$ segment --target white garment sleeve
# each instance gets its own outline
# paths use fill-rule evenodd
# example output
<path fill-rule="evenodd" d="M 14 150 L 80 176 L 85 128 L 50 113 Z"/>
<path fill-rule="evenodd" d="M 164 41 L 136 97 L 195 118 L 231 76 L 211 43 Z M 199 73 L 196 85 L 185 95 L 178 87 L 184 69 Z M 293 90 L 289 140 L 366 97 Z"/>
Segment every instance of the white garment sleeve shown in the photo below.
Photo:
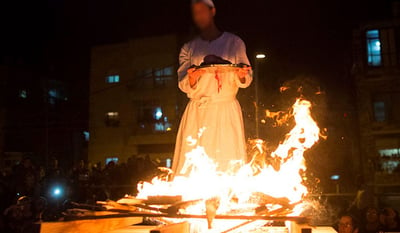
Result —
<path fill-rule="evenodd" d="M 236 42 L 236 46 L 235 46 L 237 50 L 235 59 L 237 64 L 243 63 L 244 64 L 250 65 L 250 63 L 246 53 L 246 47 L 244 42 L 239 37 Z M 253 77 L 253 73 L 251 69 L 245 77 L 245 81 L 243 84 L 240 80 L 239 77 L 237 77 L 236 82 L 237 86 L 241 88 L 246 88 L 251 84 Z"/>
<path fill-rule="evenodd" d="M 191 59 L 189 49 L 189 43 L 185 43 L 181 49 L 179 56 L 179 67 L 177 73 L 178 71 L 178 85 L 181 91 L 186 92 L 184 93 L 190 94 L 194 89 L 195 91 L 195 87 L 192 88 L 190 85 L 189 78 L 187 72 L 188 68 L 192 65 L 191 63 Z"/>

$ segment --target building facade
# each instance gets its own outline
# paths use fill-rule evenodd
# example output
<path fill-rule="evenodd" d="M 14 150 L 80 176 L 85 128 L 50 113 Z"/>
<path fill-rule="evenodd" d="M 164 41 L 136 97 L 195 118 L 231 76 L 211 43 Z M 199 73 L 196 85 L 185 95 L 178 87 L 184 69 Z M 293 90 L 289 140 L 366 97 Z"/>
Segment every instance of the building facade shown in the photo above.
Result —
<path fill-rule="evenodd" d="M 74 90 L 72 83 L 59 78 L 57 70 L 44 68 L 40 69 L 25 63 L 11 62 L 0 66 L 0 88 L 2 89 L 0 105 L 0 167 L 11 168 L 24 157 L 30 157 L 37 165 L 46 166 L 51 158 L 56 158 L 66 166 L 71 166 L 75 162 L 87 158 L 87 143 L 84 137 L 84 133 L 87 129 L 87 108 L 83 108 L 85 101 L 82 97 L 81 90 Z M 87 87 L 81 85 L 82 91 Z"/>
<path fill-rule="evenodd" d="M 90 110 L 89 129 L 90 133 L 89 148 L 89 161 L 105 163 L 112 161 L 123 162 L 133 156 L 149 156 L 154 160 L 158 160 L 164 165 L 169 166 L 172 159 L 181 108 L 186 100 L 185 96 L 178 90 L 176 72 L 179 48 L 177 36 L 173 35 L 144 38 L 132 40 L 122 43 L 97 46 L 92 48 L 91 55 L 90 88 Z"/>
<path fill-rule="evenodd" d="M 364 174 L 367 181 L 374 186 L 376 191 L 386 192 L 390 190 L 392 192 L 399 188 L 400 168 L 400 110 L 399 106 L 400 102 L 400 19 L 396 17 L 392 19 L 372 22 L 361 25 L 358 29 L 354 30 L 353 47 L 353 55 L 354 61 L 352 73 L 356 83 L 360 146 L 361 155 Z"/>

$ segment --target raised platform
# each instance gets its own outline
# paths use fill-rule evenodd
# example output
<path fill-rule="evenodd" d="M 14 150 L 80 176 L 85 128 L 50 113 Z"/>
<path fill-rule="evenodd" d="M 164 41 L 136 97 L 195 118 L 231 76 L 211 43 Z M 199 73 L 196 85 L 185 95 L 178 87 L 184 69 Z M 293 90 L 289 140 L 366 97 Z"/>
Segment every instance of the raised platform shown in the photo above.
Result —
<path fill-rule="evenodd" d="M 306 225 L 298 224 L 294 221 L 287 221 L 292 218 L 287 217 L 285 226 L 278 227 L 274 226 L 266 226 L 269 220 L 261 219 L 223 219 L 219 218 L 215 219 L 211 230 L 207 229 L 207 220 L 203 218 L 177 219 L 172 219 L 175 223 L 157 226 L 153 226 L 137 225 L 143 222 L 143 217 L 126 213 L 127 214 L 116 214 L 112 212 L 104 211 L 98 211 L 93 215 L 70 218 L 64 221 L 52 222 L 44 222 L 41 226 L 41 233 L 76 233 L 80 232 L 91 233 L 176 233 L 241 233 L 245 232 L 262 233 L 266 232 L 271 233 L 301 233 L 305 232 L 310 233 L 335 233 L 336 231 L 331 227 L 313 227 Z M 274 219 L 281 222 L 285 217 Z"/>

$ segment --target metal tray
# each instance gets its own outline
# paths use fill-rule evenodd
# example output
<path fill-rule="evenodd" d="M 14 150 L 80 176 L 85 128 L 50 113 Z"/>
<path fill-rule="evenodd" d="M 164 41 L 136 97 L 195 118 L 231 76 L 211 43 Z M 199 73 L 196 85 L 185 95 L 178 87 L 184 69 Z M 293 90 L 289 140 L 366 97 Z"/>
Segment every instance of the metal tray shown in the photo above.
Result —
<path fill-rule="evenodd" d="M 213 67 L 218 68 L 244 68 L 249 67 L 249 65 L 243 64 L 208 64 L 206 65 L 196 66 L 196 69 L 209 68 Z"/>

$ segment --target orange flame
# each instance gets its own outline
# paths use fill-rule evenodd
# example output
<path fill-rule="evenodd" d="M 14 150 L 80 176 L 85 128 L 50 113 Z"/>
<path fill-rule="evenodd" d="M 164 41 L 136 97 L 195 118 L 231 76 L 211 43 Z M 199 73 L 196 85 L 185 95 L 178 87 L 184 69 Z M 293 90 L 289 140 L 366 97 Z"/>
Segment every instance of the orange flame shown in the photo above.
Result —
<path fill-rule="evenodd" d="M 307 189 L 302 183 L 300 172 L 306 169 L 303 156 L 305 151 L 309 149 L 319 140 L 320 130 L 311 116 L 311 102 L 298 98 L 292 108 L 295 125 L 276 149 L 268 156 L 277 163 L 277 166 L 265 163 L 255 168 L 256 164 L 253 160 L 247 164 L 233 164 L 231 170 L 224 172 L 217 172 L 217 167 L 213 160 L 208 157 L 203 147 L 198 146 L 186 154 L 186 163 L 183 169 L 188 172 L 189 176 L 176 176 L 170 181 L 156 177 L 150 182 L 145 182 L 138 184 L 138 199 L 146 199 L 150 196 L 182 196 L 183 200 L 205 200 L 216 197 L 220 198 L 218 213 L 241 213 L 254 214 L 254 208 L 260 205 L 260 201 L 254 201 L 254 194 L 262 194 L 269 197 L 288 200 L 288 204 L 292 204 L 299 208 L 298 204 L 307 193 Z M 183 212 L 193 214 L 205 214 L 205 202 L 187 207 Z M 255 148 L 261 153 L 265 152 L 262 146 L 263 140 L 257 140 Z M 294 208 L 294 214 L 298 214 L 298 208 Z M 195 139 L 191 138 L 187 141 L 194 143 Z M 274 206 L 278 203 L 270 203 Z"/>

